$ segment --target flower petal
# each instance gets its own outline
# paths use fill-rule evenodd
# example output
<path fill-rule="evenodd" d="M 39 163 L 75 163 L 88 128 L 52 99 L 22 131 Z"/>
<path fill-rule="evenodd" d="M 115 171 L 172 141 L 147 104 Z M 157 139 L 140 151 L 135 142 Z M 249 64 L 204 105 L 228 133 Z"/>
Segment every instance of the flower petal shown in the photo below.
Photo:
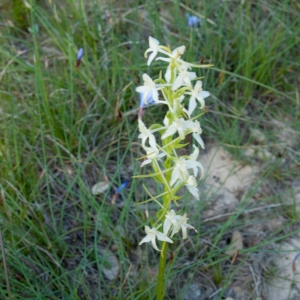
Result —
<path fill-rule="evenodd" d="M 154 236 L 151 240 L 152 245 L 155 250 L 160 251 L 162 251 L 158 249 L 156 242 L 156 237 Z"/>
<path fill-rule="evenodd" d="M 142 167 L 153 162 L 152 161 L 151 159 L 148 159 L 144 161 L 143 162 L 140 167 Z"/>
<path fill-rule="evenodd" d="M 156 52 L 152 52 L 148 59 L 147 63 L 148 67 L 154 59 L 157 54 L 157 50 Z"/>
<path fill-rule="evenodd" d="M 194 111 L 196 107 L 197 106 L 195 97 L 193 96 L 190 98 L 188 112 L 190 116 Z"/>
<path fill-rule="evenodd" d="M 178 167 L 175 167 L 172 173 L 171 178 L 170 185 L 173 186 L 178 179 L 180 175 L 180 172 Z"/>
<path fill-rule="evenodd" d="M 175 227 L 173 227 L 172 234 L 171 235 L 171 239 L 174 235 L 174 234 L 178 233 L 180 229 L 180 226 L 179 229 Z"/>
<path fill-rule="evenodd" d="M 170 220 L 171 219 L 166 218 L 164 222 L 163 231 L 164 234 L 167 235 L 170 228 L 172 224 Z"/>
<path fill-rule="evenodd" d="M 178 127 L 178 133 L 180 137 L 181 140 L 185 139 L 185 136 L 184 131 L 182 127 Z"/>
<path fill-rule="evenodd" d="M 153 150 L 158 153 L 159 152 L 156 145 L 156 141 L 154 136 L 153 134 L 149 136 L 149 144 Z"/>
<path fill-rule="evenodd" d="M 179 75 L 175 80 L 172 86 L 172 91 L 176 91 L 178 88 L 182 86 L 184 82 L 183 77 Z"/>
<path fill-rule="evenodd" d="M 197 142 L 198 142 L 202 149 L 205 149 L 205 147 L 204 143 L 202 139 L 198 133 L 193 133 L 193 136 Z"/>
<path fill-rule="evenodd" d="M 194 150 L 194 151 L 190 156 L 190 160 L 192 160 L 196 161 L 199 155 L 199 148 L 194 145 L 193 144 Z"/>
<path fill-rule="evenodd" d="M 182 232 L 182 238 L 185 239 L 187 238 L 187 228 L 183 225 L 181 226 Z"/>
<path fill-rule="evenodd" d="M 192 186 L 186 185 L 190 193 L 198 200 L 199 200 L 199 191 L 196 187 Z"/>
<path fill-rule="evenodd" d="M 161 138 L 162 140 L 168 137 L 173 135 L 177 130 L 176 125 L 174 122 L 172 125 L 168 127 L 164 134 L 163 134 Z"/>
<path fill-rule="evenodd" d="M 200 94 L 201 97 L 204 98 L 211 96 L 210 95 L 210 93 L 206 91 L 201 91 Z"/>
<path fill-rule="evenodd" d="M 173 241 L 168 237 L 161 232 L 158 231 L 157 234 L 157 239 L 161 241 L 165 241 L 171 243 L 173 243 Z"/>
<path fill-rule="evenodd" d="M 140 245 L 146 242 L 150 242 L 152 240 L 152 236 L 148 235 L 144 237 L 139 244 Z"/>

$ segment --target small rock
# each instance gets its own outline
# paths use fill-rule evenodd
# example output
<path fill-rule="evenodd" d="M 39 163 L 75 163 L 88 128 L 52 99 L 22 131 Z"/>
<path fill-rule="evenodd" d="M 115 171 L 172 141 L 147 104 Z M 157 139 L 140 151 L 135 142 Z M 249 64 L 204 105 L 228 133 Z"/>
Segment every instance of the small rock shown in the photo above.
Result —
<path fill-rule="evenodd" d="M 256 151 L 252 148 L 247 148 L 244 152 L 243 154 L 247 157 L 251 158 L 252 157 L 254 156 L 255 152 Z"/>
<path fill-rule="evenodd" d="M 93 195 L 96 195 L 104 193 L 109 187 L 110 185 L 111 184 L 107 181 L 101 181 L 97 183 L 92 187 L 91 191 Z"/>
<path fill-rule="evenodd" d="M 190 285 L 185 295 L 184 296 L 184 300 L 196 300 L 199 296 L 200 298 L 201 292 L 201 291 L 198 285 L 193 283 L 193 284 Z"/>
<path fill-rule="evenodd" d="M 262 142 L 266 140 L 266 137 L 264 133 L 263 133 L 258 129 L 252 129 L 250 130 L 251 132 L 252 137 L 256 140 L 254 141 L 261 142 Z"/>
<path fill-rule="evenodd" d="M 278 250 L 275 261 L 276 267 L 276 274 L 267 284 L 268 292 L 267 299 L 299 299 L 300 279 L 300 273 L 296 270 L 300 270 L 300 260 L 294 260 L 296 256 L 299 251 L 300 245 L 300 238 L 299 233 L 287 241 L 283 243 L 278 244 Z M 294 274 L 293 269 L 297 271 Z M 293 282 L 293 284 L 290 283 Z"/>
<path fill-rule="evenodd" d="M 257 158 L 262 160 L 267 159 L 272 161 L 276 159 L 274 155 L 266 149 L 260 149 L 260 150 L 257 154 Z"/>
<path fill-rule="evenodd" d="M 102 269 L 101 270 L 107 279 L 112 281 L 113 280 L 118 276 L 120 268 L 119 262 L 116 256 L 108 249 L 101 248 L 99 252 L 100 252 L 103 261 L 102 265 Z"/>

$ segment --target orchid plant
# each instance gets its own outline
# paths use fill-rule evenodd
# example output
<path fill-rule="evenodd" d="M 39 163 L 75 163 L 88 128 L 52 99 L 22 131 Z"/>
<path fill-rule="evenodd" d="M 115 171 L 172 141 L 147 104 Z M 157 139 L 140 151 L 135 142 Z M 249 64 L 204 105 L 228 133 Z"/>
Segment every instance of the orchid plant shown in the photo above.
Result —
<path fill-rule="evenodd" d="M 148 67 L 155 59 L 169 63 L 163 77 L 161 71 L 158 78 L 154 80 L 146 74 L 142 75 L 144 85 L 137 87 L 136 91 L 140 94 L 140 109 L 150 104 L 159 104 L 167 106 L 167 111 L 162 124 L 153 124 L 147 127 L 142 120 L 142 114 L 140 110 L 138 122 L 140 134 L 141 145 L 145 152 L 144 161 L 141 166 L 151 165 L 153 170 L 152 174 L 135 176 L 136 178 L 151 177 L 163 186 L 164 190 L 162 194 L 154 196 L 147 192 L 152 197 L 144 202 L 153 200 L 159 205 L 160 209 L 157 213 L 157 220 L 151 227 L 145 226 L 146 236 L 140 241 L 140 245 L 147 242 L 151 242 L 153 248 L 161 253 L 160 258 L 157 289 L 157 299 L 163 299 L 164 292 L 163 282 L 166 259 L 167 245 L 173 242 L 172 238 L 182 230 L 182 239 L 187 239 L 187 229 L 197 230 L 187 223 L 186 213 L 182 215 L 176 213 L 172 207 L 173 203 L 177 206 L 181 197 L 177 195 L 179 189 L 186 187 L 188 191 L 195 199 L 199 200 L 199 191 L 197 187 L 198 178 L 201 179 L 203 175 L 203 169 L 201 163 L 197 160 L 199 155 L 199 146 L 204 150 L 204 143 L 201 137 L 202 130 L 197 119 L 202 114 L 192 117 L 199 103 L 201 111 L 205 106 L 204 99 L 210 95 L 207 91 L 202 91 L 202 81 L 197 77 L 196 73 L 191 71 L 191 67 L 200 68 L 210 67 L 212 65 L 199 65 L 186 62 L 182 58 L 185 51 L 185 46 L 181 46 L 172 50 L 168 47 L 160 45 L 159 41 L 149 36 L 149 47 L 145 52 L 145 58 L 150 53 L 147 63 Z M 187 146 L 185 139 L 190 133 L 196 142 L 193 146 L 194 150 L 190 155 L 179 156 L 176 150 Z M 162 242 L 161 250 L 157 245 L 157 240 Z M 188 106 L 185 105 L 184 99 L 188 99 Z"/>

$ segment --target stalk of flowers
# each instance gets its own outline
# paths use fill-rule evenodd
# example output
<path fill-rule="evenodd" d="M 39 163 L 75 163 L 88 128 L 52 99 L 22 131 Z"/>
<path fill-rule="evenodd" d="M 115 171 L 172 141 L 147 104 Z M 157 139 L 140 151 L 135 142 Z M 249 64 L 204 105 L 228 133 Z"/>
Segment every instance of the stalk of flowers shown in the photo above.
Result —
<path fill-rule="evenodd" d="M 153 173 L 146 175 L 135 176 L 136 178 L 151 177 L 163 185 L 164 189 L 162 194 L 154 196 L 149 193 L 150 199 L 145 201 L 153 200 L 159 205 L 160 209 L 157 213 L 157 221 L 150 227 L 145 225 L 146 236 L 140 241 L 140 245 L 150 241 L 155 250 L 160 251 L 156 240 L 162 241 L 158 284 L 157 291 L 157 297 L 162 294 L 162 285 L 167 243 L 173 243 L 172 238 L 182 230 L 182 239 L 187 238 L 187 229 L 197 230 L 187 223 L 188 219 L 185 214 L 177 214 L 172 207 L 172 203 L 178 206 L 181 197 L 177 195 L 180 188 L 186 187 L 190 194 L 199 200 L 199 191 L 197 187 L 197 182 L 203 175 L 203 169 L 201 163 L 197 161 L 200 147 L 204 150 L 204 143 L 201 137 L 202 130 L 197 119 L 200 115 L 193 117 L 194 112 L 198 103 L 200 110 L 205 107 L 204 99 L 209 96 L 209 92 L 202 90 L 202 84 L 195 72 L 191 71 L 192 67 L 203 68 L 212 65 L 198 65 L 187 62 L 181 59 L 185 51 L 185 46 L 180 46 L 172 51 L 169 47 L 161 46 L 156 39 L 149 37 L 149 47 L 145 53 L 145 58 L 149 52 L 150 54 L 146 65 L 150 65 L 158 54 L 163 54 L 155 59 L 168 63 L 163 77 L 161 71 L 158 78 L 154 80 L 144 73 L 142 77 L 145 85 L 135 88 L 141 95 L 141 108 L 153 103 L 167 106 L 167 111 L 162 124 L 153 124 L 147 127 L 142 120 L 140 112 L 138 121 L 142 148 L 145 150 L 145 159 L 141 166 L 152 165 Z M 187 135 L 192 135 L 195 142 L 193 152 L 189 155 L 178 156 L 176 150 L 187 146 L 185 139 Z M 185 100 L 188 100 L 186 105 Z"/>

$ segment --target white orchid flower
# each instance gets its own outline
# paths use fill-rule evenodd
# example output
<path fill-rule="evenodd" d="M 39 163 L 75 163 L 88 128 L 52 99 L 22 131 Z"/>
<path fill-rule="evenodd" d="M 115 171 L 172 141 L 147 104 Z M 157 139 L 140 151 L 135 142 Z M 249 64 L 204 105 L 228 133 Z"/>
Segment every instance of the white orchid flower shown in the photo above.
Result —
<path fill-rule="evenodd" d="M 195 157 L 197 156 L 192 154 L 189 158 L 191 158 L 187 160 L 182 157 L 177 158 L 175 162 L 176 163 L 171 175 L 171 179 L 170 184 L 171 186 L 175 184 L 179 179 L 180 182 L 184 182 L 187 181 L 190 175 L 188 171 L 190 169 L 194 170 L 193 171 L 194 176 L 197 177 L 198 173 L 198 168 L 201 170 L 201 176 L 204 172 L 203 168 L 200 162 L 196 161 Z M 199 150 L 196 146 L 194 152 L 200 151 Z"/>
<path fill-rule="evenodd" d="M 191 115 L 195 109 L 197 105 L 196 102 L 196 100 L 198 100 L 200 104 L 200 108 L 202 109 L 205 107 L 205 103 L 204 99 L 210 95 L 210 93 L 202 90 L 202 83 L 201 81 L 197 81 L 192 91 L 191 92 L 187 92 L 184 94 L 189 95 L 191 95 L 191 97 L 189 101 L 189 106 L 188 111 L 189 115 Z"/>
<path fill-rule="evenodd" d="M 143 77 L 144 85 L 136 88 L 136 91 L 142 94 L 143 94 L 143 102 L 146 104 L 148 104 L 147 99 L 148 94 L 151 93 L 152 99 L 157 103 L 159 102 L 158 95 L 158 89 L 161 87 L 157 86 L 156 86 L 155 82 L 145 73 L 141 76 Z"/>
<path fill-rule="evenodd" d="M 182 46 L 176 48 L 172 51 L 172 55 L 168 55 L 174 59 L 180 59 L 180 58 L 184 53 L 186 48 L 183 44 Z"/>
<path fill-rule="evenodd" d="M 166 218 L 164 222 L 164 229 L 163 231 L 166 236 L 171 228 L 172 229 L 171 238 L 175 235 L 174 234 L 178 233 L 180 230 L 181 228 L 183 235 L 183 239 L 186 239 L 187 237 L 187 229 L 194 229 L 197 233 L 197 230 L 192 226 L 186 223 L 188 219 L 185 213 L 183 216 L 177 215 L 176 214 L 174 210 L 169 210 L 171 211 L 166 214 Z"/>
<path fill-rule="evenodd" d="M 200 135 L 202 132 L 199 121 L 184 120 L 184 118 L 179 118 L 178 120 L 174 121 L 169 125 L 165 117 L 164 124 L 165 124 L 167 129 L 161 138 L 163 140 L 168 137 L 171 136 L 177 132 L 182 140 L 185 138 L 185 131 L 188 131 L 188 133 L 192 132 L 194 134 L 192 134 L 196 141 L 198 142 L 202 149 L 206 149 L 203 141 Z"/>
<path fill-rule="evenodd" d="M 147 65 L 149 66 L 157 54 L 159 52 L 163 53 L 167 55 L 171 55 L 168 52 L 161 49 L 166 47 L 159 46 L 159 41 L 154 38 L 150 36 L 149 37 L 149 48 L 145 51 L 144 55 L 146 59 L 147 57 L 147 53 L 152 52 L 148 58 Z"/>
<path fill-rule="evenodd" d="M 168 235 L 168 233 L 171 227 L 173 227 L 173 231 L 171 235 L 171 237 L 177 232 L 180 230 L 180 225 L 177 220 L 176 217 L 177 216 L 174 210 L 169 210 L 171 211 L 166 214 L 163 229 L 163 231 L 165 235 Z"/>
<path fill-rule="evenodd" d="M 159 57 L 155 60 L 162 60 L 166 62 L 169 62 L 169 66 L 168 66 L 165 74 L 165 78 L 168 83 L 171 81 L 172 73 L 171 74 L 172 66 L 176 65 L 175 66 L 175 68 L 173 68 L 174 76 L 176 75 L 178 67 L 182 64 L 180 63 L 186 63 L 180 59 L 180 57 L 184 54 L 185 50 L 185 46 L 180 46 L 172 51 L 172 53 L 164 53 L 168 56 L 170 56 L 168 58 L 164 57 Z M 188 64 L 188 63 L 185 64 L 189 65 Z"/>
<path fill-rule="evenodd" d="M 198 231 L 192 226 L 188 224 L 187 225 L 188 218 L 186 218 L 187 214 L 186 213 L 182 216 L 179 216 L 178 222 L 181 228 L 182 232 L 182 238 L 185 239 L 187 238 L 187 229 L 192 229 L 196 232 Z"/>
<path fill-rule="evenodd" d="M 172 86 L 172 90 L 174 91 L 181 87 L 181 86 L 185 86 L 184 85 L 190 88 L 192 88 L 191 80 L 195 79 L 197 76 L 195 72 L 188 72 L 189 67 L 190 68 L 188 64 L 184 62 L 184 63 L 181 64 L 178 69 L 179 69 L 179 73 L 176 78 Z"/>
<path fill-rule="evenodd" d="M 167 155 L 165 154 L 167 153 L 163 152 L 159 153 L 155 151 L 156 150 L 150 147 L 144 147 L 144 149 L 147 153 L 147 158 L 141 165 L 142 168 L 145 165 L 152 163 L 152 160 L 155 159 L 159 159 Z"/>
<path fill-rule="evenodd" d="M 159 41 L 154 38 L 153 39 L 150 35 L 149 38 L 149 47 L 145 52 L 144 56 L 147 57 L 147 54 L 148 52 L 152 52 L 149 57 L 147 63 L 148 67 L 149 66 L 157 54 L 158 53 L 159 45 Z"/>
<path fill-rule="evenodd" d="M 193 133 L 194 134 L 192 134 L 196 141 L 198 142 L 202 149 L 205 149 L 205 146 L 203 141 L 200 135 L 202 132 L 202 128 L 200 126 L 200 122 L 195 120 L 194 125 L 191 129 Z"/>
<path fill-rule="evenodd" d="M 157 147 L 156 145 L 156 141 L 155 137 L 152 132 L 148 129 L 146 127 L 142 120 L 140 118 L 138 119 L 139 129 L 141 133 L 141 134 L 137 137 L 142 139 L 142 145 L 144 149 L 146 149 L 146 145 L 145 144 L 147 139 L 149 140 L 149 144 L 154 151 L 158 153 L 159 152 Z"/>
<path fill-rule="evenodd" d="M 184 123 L 184 130 L 191 130 L 191 131 L 193 134 L 193 136 L 197 142 L 198 142 L 202 149 L 205 149 L 205 146 L 203 141 L 200 135 L 202 132 L 202 128 L 200 126 L 200 122 L 198 121 L 192 122 L 194 121 L 189 120 Z"/>
<path fill-rule="evenodd" d="M 186 48 L 183 44 L 182 46 L 176 48 L 170 53 L 164 52 L 165 54 L 169 56 L 169 58 L 161 57 L 159 57 L 155 60 L 162 60 L 171 63 L 173 59 L 174 60 L 177 62 L 183 62 L 180 58 L 184 53 Z M 186 64 L 188 64 L 187 62 Z"/>
<path fill-rule="evenodd" d="M 136 88 L 136 91 L 141 94 L 142 99 L 141 101 L 146 105 L 153 104 L 153 102 L 156 104 L 160 103 L 163 104 L 167 104 L 169 107 L 169 103 L 167 101 L 159 100 L 159 95 L 158 90 L 162 89 L 164 86 L 168 86 L 170 84 L 155 84 L 155 82 L 145 73 L 141 76 L 143 77 L 144 85 Z M 152 100 L 151 104 L 149 101 L 151 101 Z"/>
<path fill-rule="evenodd" d="M 197 182 L 195 177 L 193 176 L 189 176 L 187 180 L 185 185 L 191 194 L 198 200 L 199 200 L 199 191 L 197 187 Z"/>
<path fill-rule="evenodd" d="M 171 125 L 167 126 L 167 129 L 163 135 L 162 135 L 161 139 L 163 140 L 168 137 L 171 136 L 177 132 L 182 140 L 186 137 L 185 136 L 184 130 L 189 129 L 187 125 L 184 123 L 189 122 L 185 120 L 182 118 L 177 119 L 179 120 L 174 121 Z"/>
<path fill-rule="evenodd" d="M 161 241 L 164 241 L 169 243 L 173 243 L 174 242 L 163 233 L 157 230 L 161 225 L 157 226 L 159 227 L 153 228 L 152 229 L 148 226 L 145 226 L 145 231 L 147 235 L 143 238 L 139 244 L 140 245 L 146 242 L 151 242 L 155 250 L 160 251 L 157 246 L 156 242 L 156 238 Z"/>
<path fill-rule="evenodd" d="M 199 148 L 194 145 L 193 144 L 194 150 L 194 152 L 190 155 L 188 161 L 187 159 L 188 165 L 187 163 L 188 168 L 194 169 L 193 170 L 195 178 L 198 174 L 198 167 L 200 168 L 201 172 L 201 179 L 204 172 L 203 168 L 200 162 L 197 161 L 197 160 L 199 153 Z"/>
<path fill-rule="evenodd" d="M 182 157 L 181 157 L 177 159 L 175 166 L 172 173 L 171 178 L 170 184 L 171 186 L 173 185 L 179 180 L 182 182 L 186 181 L 189 175 L 188 169 L 187 167 L 186 160 Z"/>

